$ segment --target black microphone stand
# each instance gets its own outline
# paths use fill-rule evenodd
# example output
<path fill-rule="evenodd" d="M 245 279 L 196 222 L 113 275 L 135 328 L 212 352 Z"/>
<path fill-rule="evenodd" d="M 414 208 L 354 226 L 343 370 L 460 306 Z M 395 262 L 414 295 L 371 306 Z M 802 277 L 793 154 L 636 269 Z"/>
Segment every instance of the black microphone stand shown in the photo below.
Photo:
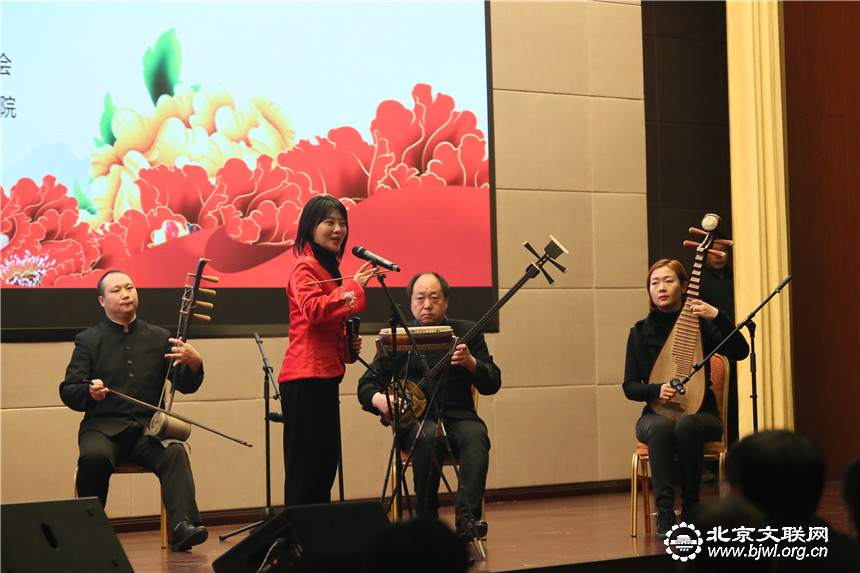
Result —
<path fill-rule="evenodd" d="M 400 404 L 407 403 L 404 387 L 401 393 L 401 385 L 397 378 L 396 363 L 397 347 L 397 325 L 402 326 L 413 350 L 419 361 L 426 379 L 430 379 L 430 369 L 424 355 L 419 349 L 400 306 L 394 300 L 384 280 L 385 275 L 381 274 L 376 276 L 389 302 L 392 314 L 389 319 L 392 336 L 392 349 L 387 358 L 392 362 L 390 385 L 391 393 L 387 393 L 393 438 L 389 461 L 389 469 L 394 463 L 395 473 L 395 487 L 392 502 L 397 508 L 397 520 L 402 516 L 402 505 L 404 482 L 403 465 L 400 460 L 395 458 L 398 448 L 400 425 Z M 390 470 L 386 474 L 383 485 L 382 500 L 385 500 Z M 411 506 L 409 510 L 411 516 Z"/>
<path fill-rule="evenodd" d="M 270 422 L 278 422 L 283 423 L 284 419 L 282 415 L 270 412 L 269 401 L 270 397 L 269 390 L 269 381 L 274 389 L 274 396 L 271 398 L 278 401 L 280 397 L 277 382 L 262 346 L 263 342 L 256 331 L 254 336 L 262 356 L 264 376 L 263 383 L 265 411 L 265 427 L 266 505 L 262 512 L 261 519 L 254 523 L 220 536 L 218 540 L 222 541 L 232 536 L 257 527 L 274 517 L 275 513 L 272 507 L 271 498 L 271 467 L 270 444 Z"/>
<path fill-rule="evenodd" d="M 758 432 L 758 420 L 756 379 L 755 336 L 755 330 L 756 326 L 752 319 L 765 305 L 791 281 L 792 277 L 788 275 L 746 318 L 736 325 L 733 331 L 720 342 L 701 362 L 694 365 L 692 370 L 683 380 L 679 381 L 674 377 L 670 383 L 673 388 L 681 394 L 685 393 L 684 385 L 702 368 L 727 340 L 744 327 L 748 328 L 751 337 L 750 346 L 750 365 L 752 388 L 751 394 L 753 413 L 753 425 L 754 433 Z"/>

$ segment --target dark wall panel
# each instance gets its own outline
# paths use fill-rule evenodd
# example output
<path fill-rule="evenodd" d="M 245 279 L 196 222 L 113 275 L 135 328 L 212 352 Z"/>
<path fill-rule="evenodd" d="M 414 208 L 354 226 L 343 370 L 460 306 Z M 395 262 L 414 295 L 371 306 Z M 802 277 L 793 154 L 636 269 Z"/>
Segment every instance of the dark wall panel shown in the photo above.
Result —
<path fill-rule="evenodd" d="M 690 226 L 698 227 L 705 212 L 715 212 L 723 218 L 722 233 L 731 237 L 731 201 L 728 128 L 728 105 L 725 2 L 643 2 L 643 56 L 646 132 L 647 191 L 649 254 L 650 262 L 666 257 L 678 259 L 690 268 L 695 254 L 693 250 L 682 246 L 684 240 L 691 238 L 687 231 Z"/>
<path fill-rule="evenodd" d="M 860 217 L 860 38 L 860 2 L 785 2 L 784 6 L 785 54 L 789 194 L 796 429 L 812 438 L 825 452 L 829 477 L 840 478 L 849 460 L 860 456 L 860 269 L 856 263 L 860 246 L 857 222 Z"/>

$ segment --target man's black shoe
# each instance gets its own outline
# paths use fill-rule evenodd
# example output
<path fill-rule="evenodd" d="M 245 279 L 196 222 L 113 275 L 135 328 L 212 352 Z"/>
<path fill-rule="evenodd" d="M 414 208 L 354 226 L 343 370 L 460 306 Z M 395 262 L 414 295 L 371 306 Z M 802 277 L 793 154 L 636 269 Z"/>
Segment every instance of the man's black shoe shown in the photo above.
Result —
<path fill-rule="evenodd" d="M 659 509 L 656 518 L 657 529 L 656 534 L 658 538 L 665 538 L 670 530 L 676 523 L 676 517 L 673 509 Z"/>
<path fill-rule="evenodd" d="M 487 536 L 488 529 L 488 525 L 486 521 L 482 520 L 477 520 L 473 522 L 462 522 L 457 525 L 457 535 L 464 539 L 470 541 L 475 538 L 482 539 Z"/>
<path fill-rule="evenodd" d="M 208 531 L 204 525 L 194 525 L 186 521 L 182 521 L 174 528 L 171 546 L 172 551 L 185 551 L 190 550 L 192 546 L 201 544 L 208 539 Z"/>

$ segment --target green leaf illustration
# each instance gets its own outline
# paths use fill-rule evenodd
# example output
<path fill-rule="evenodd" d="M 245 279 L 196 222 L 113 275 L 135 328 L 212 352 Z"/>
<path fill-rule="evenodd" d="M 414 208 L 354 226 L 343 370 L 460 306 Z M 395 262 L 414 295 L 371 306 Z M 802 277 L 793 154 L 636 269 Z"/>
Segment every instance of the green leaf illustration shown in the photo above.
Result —
<path fill-rule="evenodd" d="M 114 105 L 111 97 L 109 93 L 107 93 L 104 100 L 104 110 L 100 120 L 99 126 L 100 130 L 101 140 L 95 139 L 98 147 L 105 144 L 114 145 L 116 138 L 112 130 L 111 124 L 113 116 L 117 109 Z"/>
<path fill-rule="evenodd" d="M 77 201 L 79 210 L 83 210 L 92 214 L 96 214 L 96 209 L 84 192 L 80 186 L 77 180 L 75 180 L 73 191 L 73 195 Z"/>
<path fill-rule="evenodd" d="M 162 94 L 174 95 L 174 87 L 178 80 L 181 64 L 181 50 L 172 28 L 159 37 L 154 48 L 147 48 L 143 58 L 144 74 L 144 79 L 152 101 L 154 105 Z"/>

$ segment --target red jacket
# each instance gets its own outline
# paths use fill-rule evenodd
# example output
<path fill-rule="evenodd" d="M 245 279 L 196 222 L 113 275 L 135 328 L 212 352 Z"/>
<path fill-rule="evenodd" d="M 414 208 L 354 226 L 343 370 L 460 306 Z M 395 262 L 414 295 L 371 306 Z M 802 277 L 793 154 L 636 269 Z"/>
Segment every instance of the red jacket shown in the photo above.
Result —
<path fill-rule="evenodd" d="M 278 379 L 279 382 L 308 378 L 331 378 L 343 375 L 346 363 L 354 362 L 350 356 L 350 348 L 346 333 L 346 319 L 351 315 L 364 311 L 366 306 L 365 293 L 361 286 L 351 278 L 343 280 L 343 286 L 338 286 L 336 280 L 305 287 L 306 283 L 333 278 L 313 256 L 310 247 L 306 247 L 305 253 L 296 260 L 291 270 L 287 291 L 290 309 L 289 343 Z"/>

